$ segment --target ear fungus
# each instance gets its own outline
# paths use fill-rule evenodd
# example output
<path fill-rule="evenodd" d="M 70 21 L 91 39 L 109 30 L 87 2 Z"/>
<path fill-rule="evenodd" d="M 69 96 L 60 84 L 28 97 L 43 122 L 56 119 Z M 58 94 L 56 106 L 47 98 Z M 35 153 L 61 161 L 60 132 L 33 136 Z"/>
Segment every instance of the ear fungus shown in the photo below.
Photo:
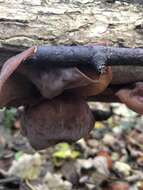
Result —
<path fill-rule="evenodd" d="M 92 71 L 82 71 L 75 67 L 71 68 L 66 68 L 44 71 L 46 70 L 35 70 L 34 65 L 31 67 L 26 67 L 23 63 L 23 66 L 18 69 L 16 74 L 13 79 L 11 75 L 23 61 L 33 55 L 36 51 L 36 47 L 33 47 L 13 57 L 6 61 L 1 70 L 0 79 L 0 91 L 3 86 L 3 91 L 0 93 L 7 93 L 6 96 L 10 100 L 5 100 L 7 105 L 12 102 L 23 99 L 25 99 L 24 92 L 21 88 L 20 84 L 22 83 L 16 79 L 17 75 L 26 77 L 28 85 L 27 86 L 21 85 L 25 89 L 27 93 L 26 98 L 34 98 L 30 88 L 32 84 L 33 86 L 40 91 L 42 97 L 35 105 L 35 101 L 31 107 L 30 102 L 27 102 L 22 118 L 23 133 L 27 136 L 31 144 L 35 149 L 39 150 L 63 141 L 72 142 L 76 141 L 83 137 L 86 137 L 91 130 L 94 126 L 94 118 L 91 111 L 88 106 L 84 98 L 98 94 L 105 90 L 110 82 L 112 78 L 112 74 L 111 67 L 107 67 L 107 70 L 103 73 L 99 75 Z M 14 91 L 18 86 L 18 91 Z M 22 82 L 25 84 L 25 81 Z"/>
<path fill-rule="evenodd" d="M 4 107 L 5 106 L 10 106 L 17 107 L 22 105 L 33 104 L 33 102 L 37 101 L 40 97 L 39 93 L 33 84 L 31 83 L 24 77 L 21 75 L 17 74 L 9 77 L 3 86 L 3 87 L 0 93 L 0 108 Z"/>
<path fill-rule="evenodd" d="M 17 68 L 21 63 L 29 57 L 33 55 L 36 51 L 36 47 L 32 47 L 28 49 L 17 55 L 13 57 L 12 57 L 5 62 L 1 69 L 0 78 L 0 92 L 4 84 L 11 75 Z"/>
<path fill-rule="evenodd" d="M 136 112 L 140 114 L 143 114 L 143 82 L 139 82 L 137 83 L 136 83 L 134 88 L 132 89 L 121 89 L 116 92 L 116 96 L 120 99 L 121 102 L 125 104 L 131 109 Z"/>
<path fill-rule="evenodd" d="M 23 133 L 29 140 L 31 144 L 35 149 L 39 150 L 47 148 L 47 147 L 55 144 L 61 142 L 65 141 L 70 142 L 74 142 L 78 140 L 83 137 L 86 137 L 93 127 L 95 122 L 92 114 L 87 104 L 84 100 L 74 96 L 65 96 L 63 95 L 61 96 L 51 100 L 46 100 L 25 110 L 25 112 L 22 119 Z"/>
<path fill-rule="evenodd" d="M 86 73 L 88 77 L 88 75 L 93 79 L 91 80 L 95 80 L 97 82 L 92 82 L 88 85 L 84 87 L 80 87 L 75 90 L 76 94 L 81 95 L 79 96 L 85 97 L 94 96 L 101 93 L 102 92 L 107 88 L 110 83 L 112 79 L 112 69 L 111 67 L 107 67 L 105 71 L 100 75 L 99 76 L 92 72 L 88 71 Z"/>

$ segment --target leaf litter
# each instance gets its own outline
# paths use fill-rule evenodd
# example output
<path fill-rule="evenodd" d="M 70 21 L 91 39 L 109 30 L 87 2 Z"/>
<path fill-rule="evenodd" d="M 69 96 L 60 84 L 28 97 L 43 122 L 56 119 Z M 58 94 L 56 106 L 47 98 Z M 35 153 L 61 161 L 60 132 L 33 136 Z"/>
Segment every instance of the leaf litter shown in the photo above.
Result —
<path fill-rule="evenodd" d="M 113 113 L 111 117 L 104 121 L 96 122 L 94 128 L 91 132 L 88 138 L 79 140 L 79 141 L 73 144 L 61 143 L 42 151 L 36 152 L 32 148 L 28 142 L 20 133 L 20 128 L 19 117 L 15 109 L 7 110 L 2 110 L 0 113 L 0 126 L 1 124 L 0 133 L 0 189 L 35 190 L 143 190 L 143 117 L 131 111 L 123 105 L 119 104 L 108 104 L 94 103 L 96 108 L 109 109 L 111 105 L 113 108 Z"/>

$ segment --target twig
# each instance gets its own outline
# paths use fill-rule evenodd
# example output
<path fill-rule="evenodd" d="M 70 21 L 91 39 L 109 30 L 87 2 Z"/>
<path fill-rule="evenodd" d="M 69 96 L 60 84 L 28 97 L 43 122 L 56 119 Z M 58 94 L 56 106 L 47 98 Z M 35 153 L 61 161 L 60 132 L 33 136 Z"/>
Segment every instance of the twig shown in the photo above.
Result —
<path fill-rule="evenodd" d="M 97 73 L 101 73 L 104 69 L 105 66 L 113 65 L 128 65 L 143 66 L 143 49 L 141 48 L 123 48 L 111 47 L 95 45 L 96 46 L 61 46 L 63 45 L 55 46 L 46 45 L 44 46 L 40 46 L 37 48 L 37 52 L 35 53 L 33 57 L 25 61 L 24 64 L 34 64 L 39 68 L 44 68 L 65 67 L 82 67 L 88 69 L 93 69 L 97 71 Z"/>

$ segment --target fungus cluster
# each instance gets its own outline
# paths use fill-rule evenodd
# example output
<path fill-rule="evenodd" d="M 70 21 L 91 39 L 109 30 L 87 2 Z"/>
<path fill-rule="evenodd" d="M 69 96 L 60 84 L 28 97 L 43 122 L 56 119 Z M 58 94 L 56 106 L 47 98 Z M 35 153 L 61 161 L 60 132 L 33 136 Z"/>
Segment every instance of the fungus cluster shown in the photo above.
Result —
<path fill-rule="evenodd" d="M 106 67 L 103 73 L 98 74 L 94 70 L 76 67 L 62 68 L 55 68 L 43 69 L 43 67 L 38 67 L 33 64 L 29 65 L 24 63 L 24 61 L 29 59 L 36 54 L 37 47 L 32 47 L 6 61 L 2 67 L 0 75 L 0 107 L 6 106 L 7 107 L 12 106 L 16 107 L 20 106 L 24 106 L 24 111 L 21 120 L 23 134 L 27 137 L 34 148 L 39 150 L 63 141 L 72 142 L 76 141 L 83 137 L 86 137 L 93 127 L 94 127 L 95 119 L 87 103 L 87 98 L 102 93 L 110 83 L 112 79 L 112 71 L 110 66 Z M 116 94 L 122 102 L 126 103 L 129 107 L 138 112 L 143 114 L 142 105 L 136 106 L 137 100 L 142 101 L 142 93 L 143 85 L 138 83 L 137 89 L 133 91 L 133 97 L 130 98 L 130 94 L 128 89 L 119 90 Z M 134 100 L 134 94 L 138 98 Z"/>
<path fill-rule="evenodd" d="M 33 65 L 28 66 L 22 63 L 36 52 L 36 48 L 33 47 L 9 59 L 2 67 L 0 77 L 0 85 L 1 89 L 0 96 L 0 106 L 24 106 L 24 110 L 21 121 L 23 127 L 22 131 L 25 136 L 27 136 L 32 146 L 36 149 L 43 149 L 49 146 L 62 141 L 73 142 L 78 140 L 83 137 L 86 137 L 93 127 L 94 125 L 94 117 L 86 101 L 87 96 L 95 95 L 102 92 L 109 84 L 112 78 L 111 69 L 108 68 L 102 75 L 98 75 L 94 72 L 81 70 L 75 67 L 71 68 L 57 68 L 46 70 L 38 69 Z"/>

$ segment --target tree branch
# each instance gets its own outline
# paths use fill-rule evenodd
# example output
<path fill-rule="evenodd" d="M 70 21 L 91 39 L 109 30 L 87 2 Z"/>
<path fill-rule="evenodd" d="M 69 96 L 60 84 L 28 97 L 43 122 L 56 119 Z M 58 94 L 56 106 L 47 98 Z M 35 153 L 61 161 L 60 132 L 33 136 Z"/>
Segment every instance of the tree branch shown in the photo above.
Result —
<path fill-rule="evenodd" d="M 32 64 L 40 68 L 41 67 L 49 69 L 49 68 L 62 67 L 76 67 L 81 68 L 83 67 L 87 69 L 94 69 L 98 72 L 96 73 L 101 73 L 103 70 L 105 66 L 116 66 L 121 65 L 125 66 L 130 65 L 139 66 L 143 66 L 143 49 L 141 48 L 119 48 L 115 47 L 99 46 L 98 45 L 92 46 L 63 46 L 59 45 L 61 46 L 38 46 L 37 51 L 32 58 L 28 59 L 23 63 L 26 64 Z"/>

